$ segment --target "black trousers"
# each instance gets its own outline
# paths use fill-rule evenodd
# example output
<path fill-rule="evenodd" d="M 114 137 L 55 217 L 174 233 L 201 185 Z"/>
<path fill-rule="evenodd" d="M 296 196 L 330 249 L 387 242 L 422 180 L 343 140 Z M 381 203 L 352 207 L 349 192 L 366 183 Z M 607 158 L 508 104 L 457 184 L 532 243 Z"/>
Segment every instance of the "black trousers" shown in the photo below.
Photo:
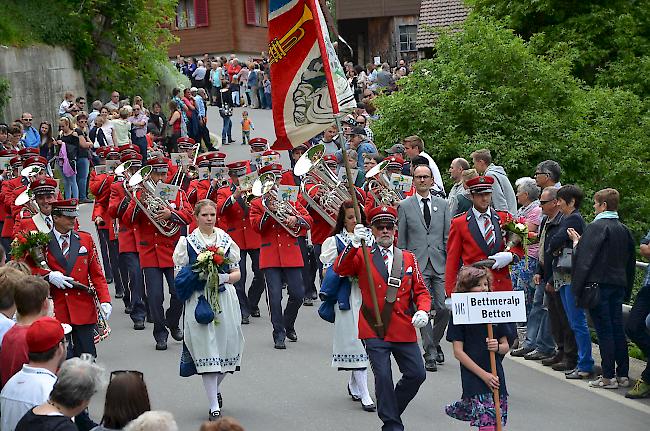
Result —
<path fill-rule="evenodd" d="M 143 269 L 150 315 L 154 323 L 153 336 L 156 341 L 166 341 L 169 333 L 167 328 L 175 329 L 179 327 L 179 322 L 183 308 L 183 304 L 176 295 L 174 280 L 174 271 L 173 267 L 167 268 L 148 267 Z M 163 276 L 166 280 L 168 285 L 170 297 L 170 306 L 165 312 L 163 306 L 164 299 L 163 282 Z"/>
<path fill-rule="evenodd" d="M 317 294 L 317 290 L 315 284 L 316 268 L 313 247 L 308 245 L 305 237 L 298 237 L 297 239 L 299 244 L 304 264 L 301 269 L 304 288 L 304 298 L 311 298 Z"/>
<path fill-rule="evenodd" d="M 265 288 L 264 274 L 259 270 L 259 249 L 253 249 L 251 250 L 240 250 L 240 260 L 239 264 L 241 275 L 240 280 L 234 285 L 236 289 L 237 295 L 239 300 L 242 317 L 249 317 L 252 311 L 258 309 L 258 305 Z M 253 275 L 250 288 L 247 296 L 246 292 L 246 283 L 248 274 L 246 260 L 247 255 L 250 256 Z"/>
<path fill-rule="evenodd" d="M 106 278 L 109 280 L 113 279 L 112 267 L 110 263 L 109 248 L 109 233 L 107 229 L 101 229 L 97 228 L 98 235 L 100 248 L 102 256 L 102 261 Z M 117 294 L 117 288 L 116 291 Z"/>
<path fill-rule="evenodd" d="M 140 264 L 138 253 L 132 252 L 119 253 L 119 266 L 122 280 L 126 291 L 130 292 L 130 303 L 132 310 L 130 317 L 135 322 L 140 321 L 144 321 L 147 315 L 147 309 L 145 303 L 145 294 L 143 276 Z"/>
<path fill-rule="evenodd" d="M 301 268 L 287 268 L 276 267 L 263 269 L 267 285 L 273 330 L 273 334 L 274 340 L 285 340 L 287 330 L 294 330 L 294 326 L 296 318 L 304 297 L 304 291 L 301 272 Z M 288 300 L 283 314 L 282 305 L 282 292 L 283 278 L 286 280 L 288 288 Z"/>
<path fill-rule="evenodd" d="M 650 284 L 645 284 L 638 293 L 635 301 L 628 317 L 626 325 L 626 335 L 642 350 L 646 357 L 650 358 L 650 336 L 646 324 L 646 319 L 650 311 Z M 650 362 L 647 362 L 641 377 L 646 383 L 650 384 Z"/>
<path fill-rule="evenodd" d="M 551 332 L 559 352 L 563 353 L 563 358 L 569 365 L 576 365 L 578 356 L 576 340 L 567 318 L 565 310 L 563 306 L 559 292 L 550 293 L 546 292 L 548 307 L 549 319 L 551 327 Z"/>
<path fill-rule="evenodd" d="M 120 269 L 119 254 L 119 249 L 118 240 L 116 239 L 114 240 L 109 240 L 108 246 L 108 250 L 110 259 L 110 265 L 113 277 L 115 288 L 115 293 L 120 293 L 124 294 L 123 301 L 126 307 L 130 305 L 130 291 L 127 284 L 126 288 L 123 282 Z"/>
<path fill-rule="evenodd" d="M 365 344 L 375 379 L 375 386 L 378 416 L 383 422 L 382 431 L 403 431 L 404 427 L 401 420 L 401 415 L 415 395 L 426 378 L 426 373 L 418 342 L 388 342 L 378 338 L 365 339 Z M 391 354 L 395 359 L 402 375 L 400 380 L 394 386 L 391 367 Z"/>
<path fill-rule="evenodd" d="M 89 324 L 85 325 L 71 325 L 72 329 L 71 333 L 66 336 L 67 341 L 68 343 L 67 358 L 78 357 L 83 353 L 87 353 L 92 354 L 95 358 L 97 355 L 94 340 L 94 330 L 96 326 L 95 324 Z"/>

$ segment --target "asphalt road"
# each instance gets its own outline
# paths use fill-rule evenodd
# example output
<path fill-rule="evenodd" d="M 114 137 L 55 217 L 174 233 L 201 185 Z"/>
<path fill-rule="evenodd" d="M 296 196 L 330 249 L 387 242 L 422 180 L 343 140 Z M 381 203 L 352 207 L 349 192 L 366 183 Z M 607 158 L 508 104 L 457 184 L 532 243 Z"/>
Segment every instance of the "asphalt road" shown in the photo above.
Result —
<path fill-rule="evenodd" d="M 273 350 L 271 322 L 265 309 L 261 318 L 251 318 L 251 324 L 243 327 L 246 341 L 241 372 L 228 376 L 224 381 L 222 390 L 224 401 L 223 414 L 237 418 L 247 431 L 304 430 L 322 431 L 343 430 L 378 430 L 382 425 L 376 414 L 362 411 L 360 404 L 351 401 L 346 389 L 348 373 L 330 368 L 333 326 L 319 318 L 314 307 L 302 307 L 296 325 L 299 339 L 298 343 L 287 343 L 287 351 Z M 522 360 L 505 359 L 504 366 L 509 392 L 509 430 L 599 431 L 603 430 L 646 431 L 650 424 L 650 403 L 627 400 L 623 397 L 623 390 L 613 392 L 588 388 L 586 382 L 567 382 L 561 374 Z M 178 375 L 181 343 L 169 339 L 169 349 L 163 352 L 155 351 L 151 324 L 143 331 L 134 331 L 122 304 L 116 299 L 110 323 L 113 334 L 98 346 L 98 361 L 109 370 L 133 369 L 143 371 L 153 408 L 172 411 L 182 431 L 196 431 L 209 412 L 200 377 L 182 378 Z M 450 343 L 444 342 L 443 347 L 447 360 L 437 373 L 427 373 L 427 379 L 403 416 L 406 428 L 410 430 L 466 430 L 469 425 L 447 417 L 444 412 L 444 405 L 459 399 L 461 391 L 459 367 L 451 352 Z M 239 124 L 242 109 L 236 109 L 233 118 L 235 144 L 222 147 L 228 155 L 227 162 L 247 158 L 249 153 L 248 147 L 242 145 Z M 252 110 L 250 115 L 255 124 L 254 136 L 265 136 L 272 142 L 274 137 L 270 111 Z M 90 222 L 91 204 L 81 205 L 80 228 L 96 234 Z M 91 405 L 91 416 L 99 421 L 103 410 L 104 393 L 97 393 Z M 222 122 L 214 108 L 210 108 L 210 130 L 220 132 Z M 369 372 L 371 393 L 373 392 L 372 376 Z M 395 382 L 398 378 L 397 368 L 394 364 Z M 285 167 L 288 160 L 283 156 Z"/>

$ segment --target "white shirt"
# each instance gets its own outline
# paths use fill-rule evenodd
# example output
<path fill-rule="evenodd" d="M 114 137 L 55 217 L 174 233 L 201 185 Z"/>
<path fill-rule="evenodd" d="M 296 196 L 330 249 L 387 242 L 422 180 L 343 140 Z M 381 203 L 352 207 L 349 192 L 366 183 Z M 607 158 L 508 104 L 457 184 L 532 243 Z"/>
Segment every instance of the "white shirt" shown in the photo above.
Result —
<path fill-rule="evenodd" d="M 423 199 L 428 199 L 427 205 L 429 206 L 429 213 L 432 214 L 432 196 L 429 192 L 429 196 L 424 197 L 417 193 L 415 193 L 416 198 L 417 197 L 419 204 L 420 209 L 424 216 L 424 204 Z"/>
<path fill-rule="evenodd" d="M 56 375 L 47 369 L 37 368 L 24 364 L 22 369 L 11 378 L 8 381 L 0 394 L 0 429 L 5 430 L 14 430 L 17 424 L 24 415 L 32 408 L 45 402 L 48 398 L 57 379 Z"/>
<path fill-rule="evenodd" d="M 63 252 L 62 244 L 63 240 L 62 239 L 62 233 L 58 232 L 58 230 L 54 229 L 53 230 L 54 234 L 61 249 Z M 67 233 L 68 237 L 67 239 L 68 243 L 68 247 L 70 246 L 71 240 L 72 231 L 70 231 Z"/>
<path fill-rule="evenodd" d="M 0 313 L 0 344 L 1 346 L 2 342 L 4 336 L 11 327 L 15 325 L 15 321 L 14 320 L 9 318 L 2 313 Z"/>
<path fill-rule="evenodd" d="M 429 165 L 432 171 L 434 180 L 434 188 L 443 191 L 444 189 L 444 183 L 439 169 L 437 165 L 433 159 L 426 152 L 422 151 L 419 155 L 425 158 L 429 161 Z"/>
<path fill-rule="evenodd" d="M 488 210 L 484 213 L 479 212 L 475 207 L 472 207 L 472 210 L 475 217 L 476 217 L 477 223 L 482 235 L 485 237 L 486 229 L 484 223 L 483 214 L 489 215 L 487 216 L 490 217 L 490 221 L 492 221 L 491 216 L 490 210 L 488 207 Z"/>
<path fill-rule="evenodd" d="M 384 250 L 387 250 L 387 259 L 386 263 L 389 276 L 392 268 L 393 260 L 393 248 L 392 244 L 389 248 L 386 249 L 381 246 L 377 245 L 380 251 L 382 259 L 383 259 L 383 256 Z"/>

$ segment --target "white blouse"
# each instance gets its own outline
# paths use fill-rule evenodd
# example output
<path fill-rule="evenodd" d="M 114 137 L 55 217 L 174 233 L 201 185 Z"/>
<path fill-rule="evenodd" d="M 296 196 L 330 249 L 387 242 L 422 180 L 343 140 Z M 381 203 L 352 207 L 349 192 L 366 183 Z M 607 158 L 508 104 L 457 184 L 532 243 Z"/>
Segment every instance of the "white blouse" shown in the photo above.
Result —
<path fill-rule="evenodd" d="M 212 234 L 205 236 L 198 227 L 190 234 L 195 243 L 200 244 L 202 248 L 210 246 L 219 245 L 224 242 L 230 244 L 227 254 L 231 262 L 231 268 L 238 267 L 240 256 L 240 250 L 237 245 L 226 232 L 219 228 L 215 227 Z M 177 244 L 173 253 L 173 259 L 175 266 L 180 268 L 189 264 L 189 256 L 187 252 L 187 248 L 188 242 L 186 236 L 181 236 Z M 194 249 L 198 254 L 202 251 Z"/>
<path fill-rule="evenodd" d="M 320 259 L 324 269 L 325 269 L 333 265 L 335 260 L 339 254 L 337 249 L 337 245 L 336 236 L 347 246 L 351 240 L 353 233 L 348 232 L 344 230 L 344 231 L 334 236 L 328 237 L 323 243 L 321 249 Z"/>

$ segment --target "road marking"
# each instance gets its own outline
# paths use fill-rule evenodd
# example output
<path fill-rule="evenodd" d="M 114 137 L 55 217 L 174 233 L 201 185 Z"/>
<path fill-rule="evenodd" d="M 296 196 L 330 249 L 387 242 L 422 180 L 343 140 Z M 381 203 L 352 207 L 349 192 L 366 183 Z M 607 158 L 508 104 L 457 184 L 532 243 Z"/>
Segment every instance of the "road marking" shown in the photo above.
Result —
<path fill-rule="evenodd" d="M 524 366 L 534 369 L 542 373 L 553 377 L 558 380 L 566 382 L 576 387 L 581 388 L 590 392 L 598 395 L 643 413 L 650 415 L 650 406 L 639 401 L 626 398 L 619 391 L 588 387 L 588 380 L 573 380 L 564 378 L 564 372 L 556 371 L 549 367 L 544 366 L 536 361 L 527 360 L 522 357 L 514 357 L 508 354 L 506 358 Z"/>

